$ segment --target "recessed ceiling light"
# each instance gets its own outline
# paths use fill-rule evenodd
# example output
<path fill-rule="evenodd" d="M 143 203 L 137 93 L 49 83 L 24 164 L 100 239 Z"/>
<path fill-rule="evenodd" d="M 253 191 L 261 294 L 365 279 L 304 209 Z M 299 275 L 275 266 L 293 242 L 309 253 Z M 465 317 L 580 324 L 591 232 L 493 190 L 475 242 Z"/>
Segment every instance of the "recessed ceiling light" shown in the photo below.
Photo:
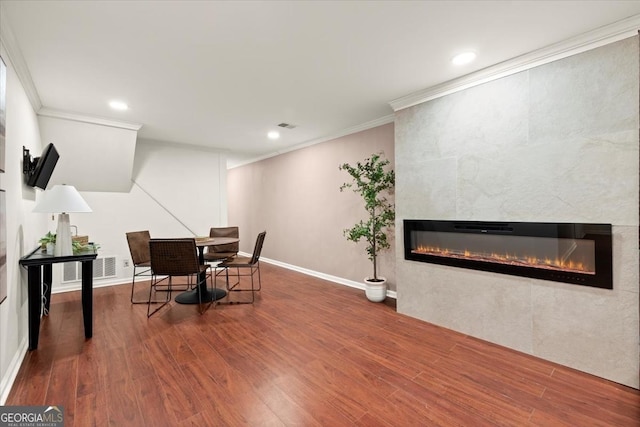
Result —
<path fill-rule="evenodd" d="M 452 58 L 452 63 L 455 65 L 464 65 L 469 63 L 473 61 L 476 57 L 476 53 L 474 52 L 468 51 L 470 52 L 464 52 L 457 55 Z"/>
<path fill-rule="evenodd" d="M 268 131 L 267 137 L 272 140 L 275 140 L 279 138 L 280 137 L 280 133 L 276 131 L 270 131 L 269 133 Z"/>
<path fill-rule="evenodd" d="M 109 101 L 109 106 L 113 109 L 123 111 L 128 109 L 128 105 L 125 103 L 121 101 L 111 101 L 110 103 Z"/>

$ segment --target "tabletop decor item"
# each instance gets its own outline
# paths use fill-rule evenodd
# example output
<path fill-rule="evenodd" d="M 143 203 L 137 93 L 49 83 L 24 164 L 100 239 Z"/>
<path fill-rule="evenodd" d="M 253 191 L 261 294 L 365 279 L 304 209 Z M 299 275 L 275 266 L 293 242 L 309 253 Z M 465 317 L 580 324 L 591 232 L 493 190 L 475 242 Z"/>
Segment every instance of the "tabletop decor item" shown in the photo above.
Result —
<path fill-rule="evenodd" d="M 53 253 L 56 240 L 56 234 L 52 233 L 48 230 L 47 234 L 40 238 L 39 243 L 41 244 L 41 248 L 48 253 L 54 254 Z"/>
<path fill-rule="evenodd" d="M 368 299 L 374 302 L 383 301 L 386 297 L 386 278 L 378 276 L 377 257 L 379 251 L 389 248 L 387 230 L 394 226 L 395 218 L 395 205 L 387 200 L 387 196 L 393 193 L 395 185 L 395 173 L 393 169 L 385 169 L 391 163 L 383 157 L 383 153 L 377 153 L 353 165 L 345 163 L 339 166 L 339 170 L 344 170 L 351 176 L 351 181 L 341 185 L 340 191 L 349 188 L 361 196 L 368 215 L 367 220 L 361 220 L 352 227 L 343 231 L 348 241 L 358 242 L 363 238 L 367 244 L 366 251 L 373 266 L 373 276 L 365 278 L 365 293 Z"/>
<path fill-rule="evenodd" d="M 52 189 L 46 190 L 34 208 L 32 212 L 51 213 L 59 213 L 56 234 L 55 250 L 54 254 L 57 256 L 73 254 L 73 244 L 69 219 L 69 213 L 85 212 L 93 212 L 73 185 L 55 185 Z"/>

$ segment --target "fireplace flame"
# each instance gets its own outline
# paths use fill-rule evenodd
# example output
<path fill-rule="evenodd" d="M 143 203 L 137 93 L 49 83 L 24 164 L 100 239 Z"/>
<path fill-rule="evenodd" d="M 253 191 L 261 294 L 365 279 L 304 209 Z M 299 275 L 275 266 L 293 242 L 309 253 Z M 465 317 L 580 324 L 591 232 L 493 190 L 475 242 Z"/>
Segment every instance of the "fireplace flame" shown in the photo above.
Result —
<path fill-rule="evenodd" d="M 413 253 L 427 255 L 454 258 L 497 263 L 525 267 L 541 268 L 586 274 L 595 274 L 595 269 L 583 262 L 575 261 L 570 259 L 566 260 L 558 258 L 553 259 L 547 258 L 539 258 L 535 256 L 511 254 L 485 253 L 473 252 L 467 249 L 461 250 L 454 250 L 447 248 L 420 245 L 412 251 Z"/>

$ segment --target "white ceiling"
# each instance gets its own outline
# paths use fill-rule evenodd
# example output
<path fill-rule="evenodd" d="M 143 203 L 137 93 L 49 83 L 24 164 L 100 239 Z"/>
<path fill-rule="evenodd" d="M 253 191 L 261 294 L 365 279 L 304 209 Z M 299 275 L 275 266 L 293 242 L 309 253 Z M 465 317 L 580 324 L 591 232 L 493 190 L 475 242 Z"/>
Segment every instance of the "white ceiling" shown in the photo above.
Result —
<path fill-rule="evenodd" d="M 1 10 L 28 69 L 41 103 L 45 108 L 141 124 L 140 138 L 220 148 L 240 157 L 257 157 L 326 138 L 392 114 L 391 101 L 640 13 L 640 1 L 223 1 L 22 1 L 0 0 Z M 479 54 L 473 64 L 456 68 L 449 60 L 455 53 L 471 49 Z M 296 129 L 281 129 L 281 140 L 269 141 L 265 134 L 282 122 L 294 124 Z M 107 104 L 112 98 L 126 101 L 131 108 L 125 112 L 111 111 Z"/>

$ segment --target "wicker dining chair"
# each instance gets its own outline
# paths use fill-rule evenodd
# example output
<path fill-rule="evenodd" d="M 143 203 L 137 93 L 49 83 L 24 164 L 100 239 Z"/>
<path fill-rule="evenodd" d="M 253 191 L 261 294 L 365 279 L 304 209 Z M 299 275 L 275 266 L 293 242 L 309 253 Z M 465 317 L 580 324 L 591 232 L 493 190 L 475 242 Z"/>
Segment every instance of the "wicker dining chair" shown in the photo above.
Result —
<path fill-rule="evenodd" d="M 132 304 L 146 304 L 149 302 L 145 299 L 135 299 L 135 291 L 136 279 L 143 277 L 148 278 L 143 280 L 150 280 L 153 275 L 151 267 L 149 245 L 151 239 L 149 230 L 142 230 L 144 231 L 127 232 L 126 236 L 132 260 L 133 267 L 133 271 L 130 300 Z M 177 287 L 172 290 L 188 290 L 189 284 L 185 287 Z M 163 287 L 158 285 L 157 290 L 168 290 L 168 284 Z"/>
<path fill-rule="evenodd" d="M 149 244 L 151 269 L 153 274 L 149 295 L 147 314 L 148 318 L 171 301 L 172 286 L 171 279 L 175 277 L 186 277 L 189 284 L 194 283 L 196 287 L 211 279 L 211 266 L 207 264 L 200 264 L 195 239 L 191 238 L 172 238 L 168 239 L 150 239 Z M 153 292 L 163 281 L 168 279 L 168 289 L 163 300 L 152 299 Z M 199 300 L 200 314 L 204 313 L 212 303 L 211 300 L 203 309 L 202 300 Z M 155 302 L 161 304 L 152 313 L 150 310 L 151 304 Z"/>
<path fill-rule="evenodd" d="M 130 300 L 132 304 L 141 304 L 148 303 L 148 300 L 134 300 L 134 297 L 136 278 L 143 276 L 151 278 L 152 274 L 150 260 L 149 246 L 150 234 L 148 230 L 143 231 L 127 232 L 126 236 L 133 264 L 133 273 L 131 289 L 131 295 Z"/>
<path fill-rule="evenodd" d="M 205 262 L 215 262 L 224 260 L 236 256 L 239 250 L 239 242 L 224 245 L 208 246 L 206 251 L 204 254 L 204 258 Z M 209 237 L 215 238 L 218 237 L 226 237 L 239 238 L 239 228 L 236 226 L 232 226 L 228 227 L 211 227 Z"/>
<path fill-rule="evenodd" d="M 222 273 L 217 270 L 223 270 L 225 274 L 227 293 L 227 301 L 217 300 L 216 304 L 242 304 L 253 303 L 255 300 L 255 292 L 261 290 L 260 259 L 262 249 L 266 235 L 266 230 L 257 235 L 253 252 L 251 257 L 237 256 L 224 261 L 215 266 L 214 279 L 214 288 L 217 287 L 217 278 Z M 251 301 L 230 301 L 230 295 L 234 292 L 251 292 Z M 241 283 L 241 277 L 250 277 L 251 281 L 251 288 L 243 287 Z M 237 281 L 232 285 L 229 284 L 229 276 L 237 276 Z M 255 285 L 254 277 L 257 273 L 257 288 Z M 231 274 L 229 273 L 232 268 L 236 271 Z"/>

